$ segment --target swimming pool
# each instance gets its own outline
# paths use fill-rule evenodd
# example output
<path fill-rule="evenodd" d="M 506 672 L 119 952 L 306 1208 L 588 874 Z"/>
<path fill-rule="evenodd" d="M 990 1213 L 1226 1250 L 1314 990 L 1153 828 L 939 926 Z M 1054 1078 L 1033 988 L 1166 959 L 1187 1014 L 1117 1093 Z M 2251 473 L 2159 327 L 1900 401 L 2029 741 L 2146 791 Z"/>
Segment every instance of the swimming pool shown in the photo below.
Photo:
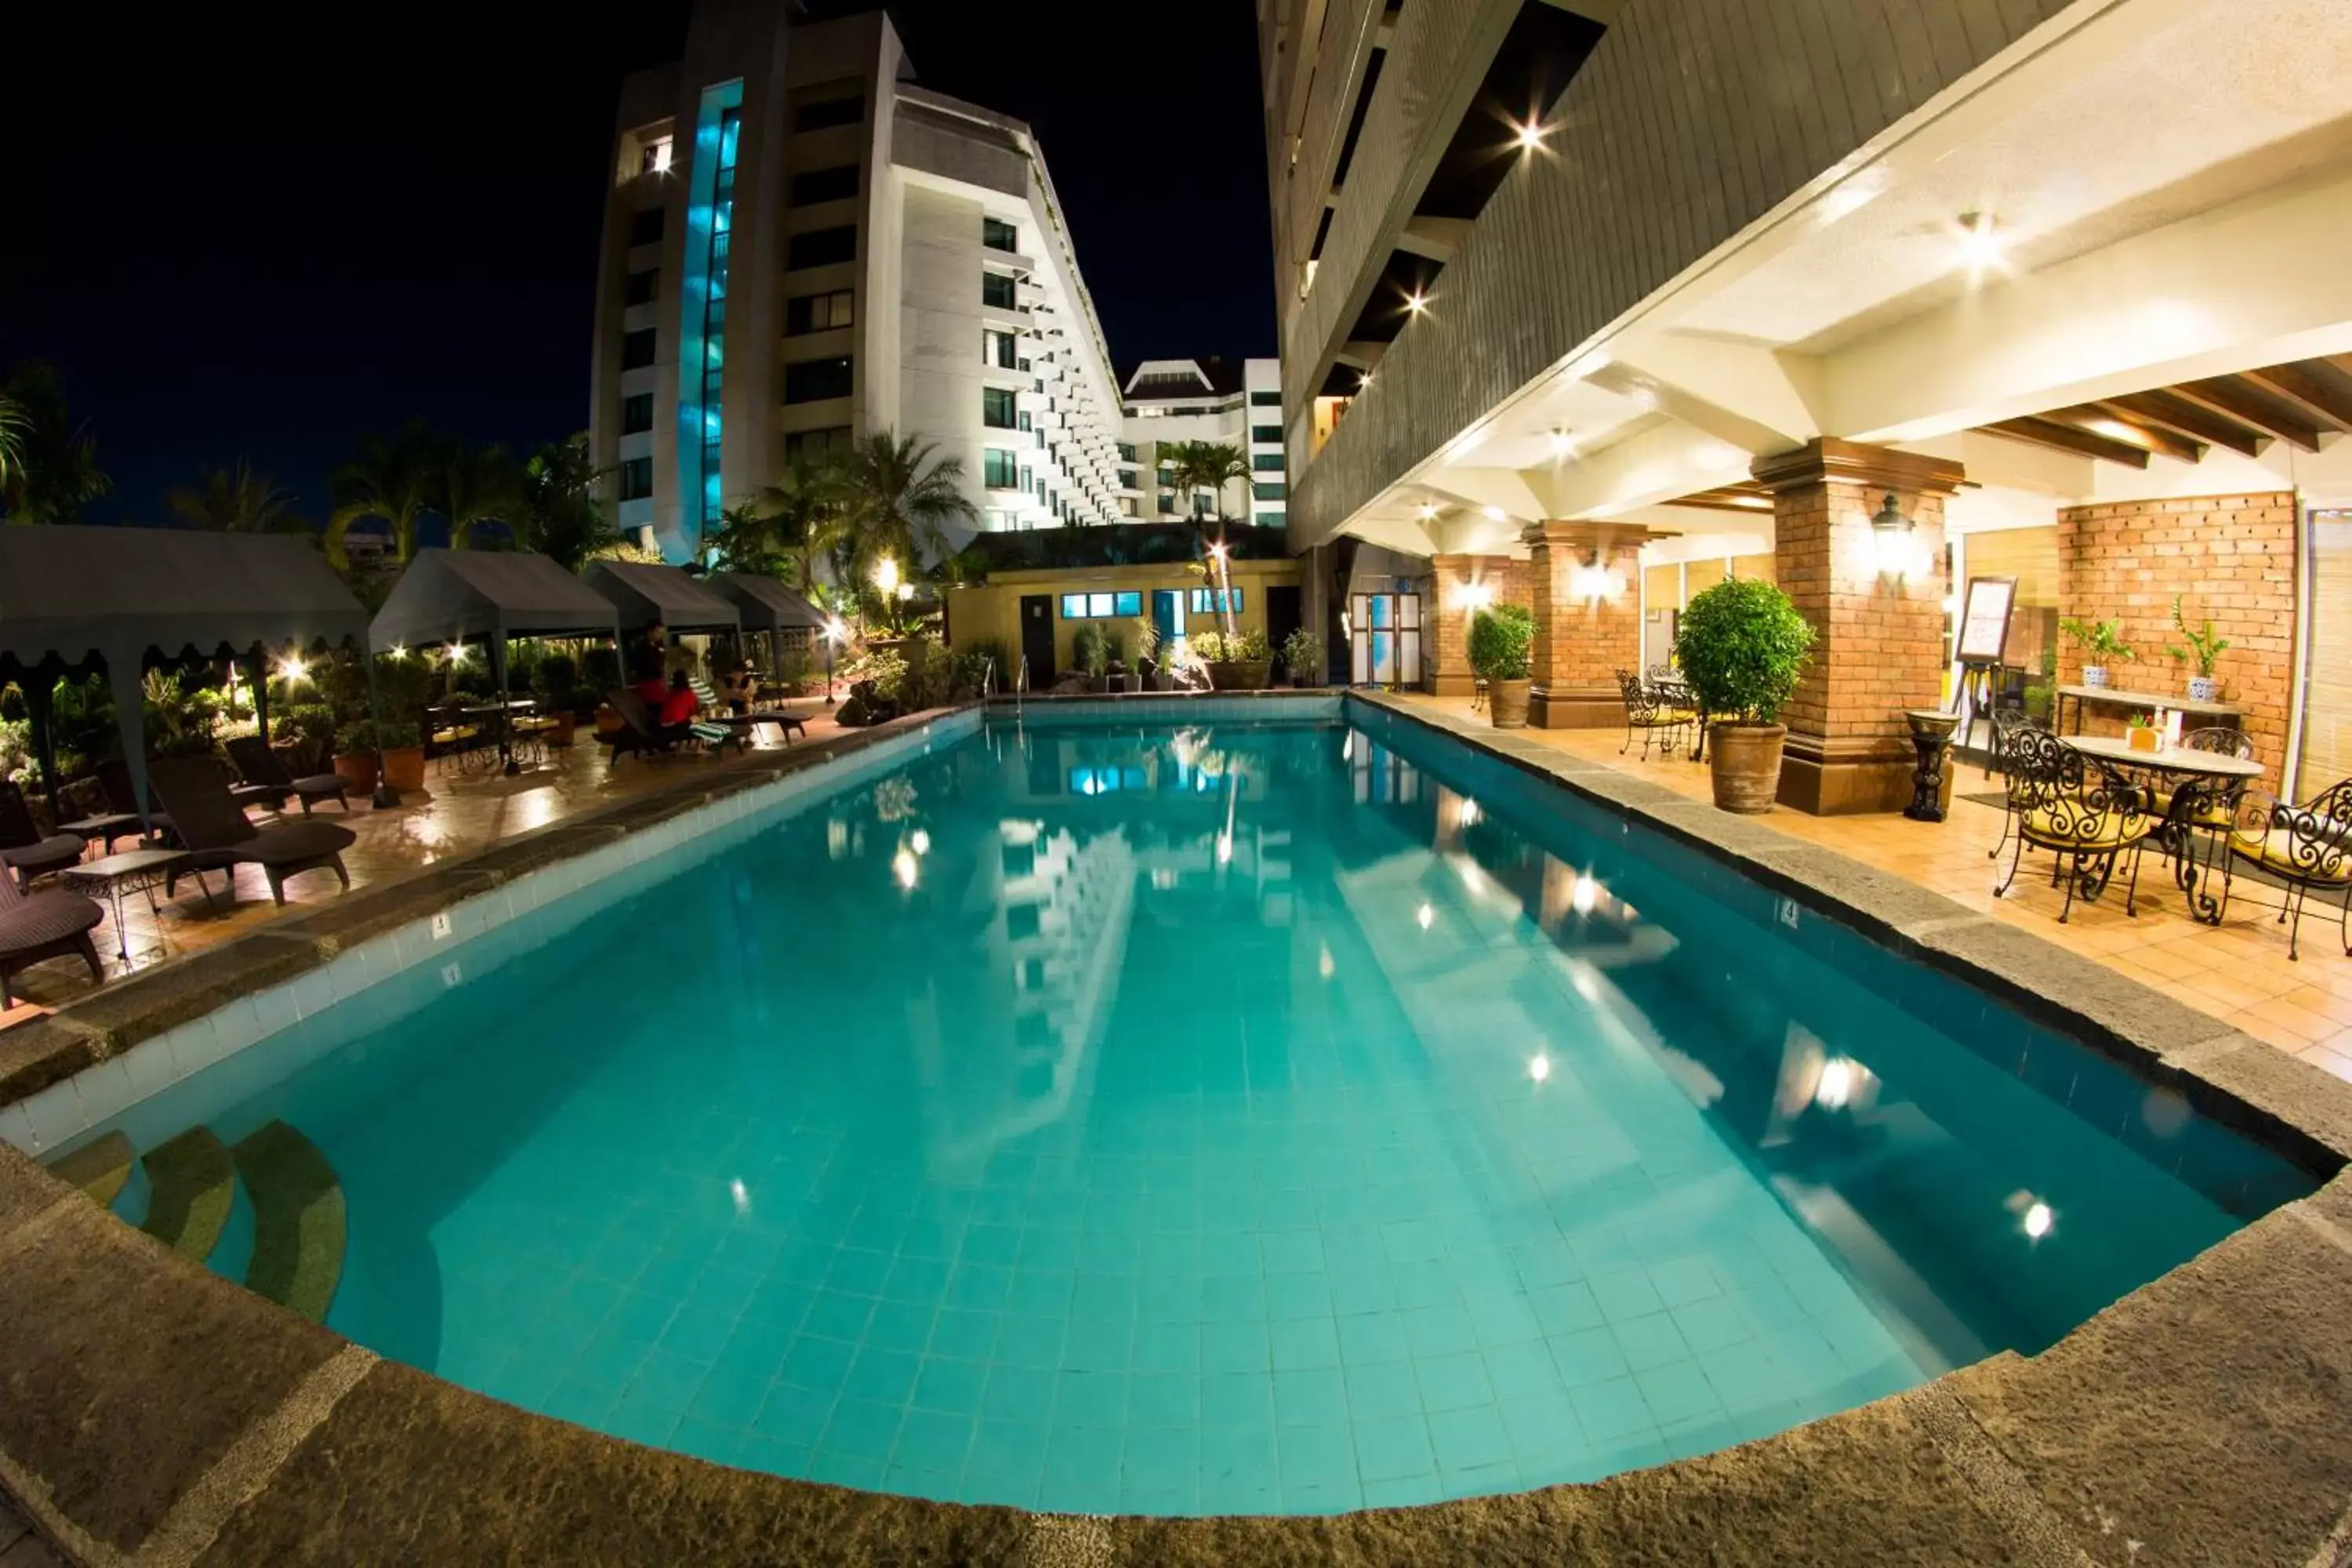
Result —
<path fill-rule="evenodd" d="M 2312 1182 L 2105 1062 L 1676 847 L 1391 717 L 1351 708 L 1354 722 L 1145 728 L 1036 711 L 746 826 L 740 842 L 692 844 L 340 1005 L 184 1082 L 121 1120 L 142 1148 L 199 1119 L 232 1140 L 280 1118 L 310 1137 L 341 1176 L 352 1230 L 330 1324 L 379 1351 L 532 1409 L 734 1464 L 907 1493 L 1073 1510 L 1307 1512 L 1570 1481 L 1725 1445 L 1877 1396 L 2002 1346 L 2032 1351 Z"/>

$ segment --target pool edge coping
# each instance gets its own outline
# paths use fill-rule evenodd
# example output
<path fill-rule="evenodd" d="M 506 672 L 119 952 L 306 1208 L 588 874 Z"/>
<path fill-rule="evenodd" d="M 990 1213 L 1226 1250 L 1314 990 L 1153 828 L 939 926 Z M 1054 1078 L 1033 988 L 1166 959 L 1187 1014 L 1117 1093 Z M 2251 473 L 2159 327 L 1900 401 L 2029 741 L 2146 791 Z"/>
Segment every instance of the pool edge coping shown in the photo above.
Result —
<path fill-rule="evenodd" d="M 1896 1395 L 1735 1447 L 1591 1483 L 1344 1515 L 1228 1519 L 1078 1518 L 933 1502 L 725 1468 L 528 1413 L 369 1353 L 162 1249 L 9 1147 L 0 1159 L 0 1478 L 43 1536 L 74 1562 L 414 1561 L 460 1547 L 585 1562 L 648 1556 L 716 1562 L 907 1557 L 1036 1563 L 1326 1561 L 1642 1561 L 1699 1531 L 1720 1563 L 1903 1563 L 2126 1561 L 2124 1543 L 2168 1545 L 2191 1518 L 2200 1560 L 2302 1562 L 2338 1534 L 2352 1489 L 2352 1436 L 2340 1420 L 2281 1427 L 2278 1419 L 2352 1384 L 2352 1176 L 2272 1214 L 2114 1305 L 2033 1359 L 2000 1354 Z M 1643 809 L 1698 805 L 1601 764 L 1567 762 L 1633 788 L 1595 787 L 1399 701 L 1349 694 L 1509 762 L 1769 881 L 1799 884 L 1810 861 L 1773 867 L 1751 836 Z M 2300 1081 L 2230 1068 L 2243 1049 L 2225 1034 L 2128 1059 L 2184 1077 L 2291 1129 Z M 623 837 L 773 777 L 863 750 L 881 734 L 786 768 L 716 771 L 632 801 Z M 1998 980 L 2032 959 L 1926 946 L 1943 927 L 1886 930 L 1914 947 Z M 486 858 L 591 819 L 572 818 L 454 863 Z M 1868 902 L 1842 904 L 1857 927 L 1882 942 Z M 2341 1127 L 2325 1117 L 2303 1133 L 2334 1151 Z M 575 840 L 572 850 L 504 872 L 509 879 L 593 847 Z M 2095 1037 L 2122 1039 L 2112 1018 L 2084 1020 Z M 133 1477 L 156 1495 L 127 1504 Z M 877 729 L 902 734 L 938 713 Z"/>

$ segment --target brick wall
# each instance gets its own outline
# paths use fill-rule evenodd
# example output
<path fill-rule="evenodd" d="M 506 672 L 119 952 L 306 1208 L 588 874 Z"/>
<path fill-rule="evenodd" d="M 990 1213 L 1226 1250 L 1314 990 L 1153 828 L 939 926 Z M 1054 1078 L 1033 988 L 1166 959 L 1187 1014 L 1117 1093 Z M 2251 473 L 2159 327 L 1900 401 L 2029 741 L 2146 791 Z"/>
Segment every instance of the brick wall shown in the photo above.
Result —
<path fill-rule="evenodd" d="M 1467 591 L 1474 586 L 1486 590 L 1492 596 L 1486 602 L 1534 607 L 1530 563 L 1496 555 L 1442 554 L 1433 557 L 1430 579 L 1424 586 L 1424 682 L 1431 689 L 1451 695 L 1467 693 L 1473 676 L 1467 652 L 1469 626 L 1477 600 Z"/>
<path fill-rule="evenodd" d="M 1934 565 L 1896 582 L 1880 571 L 1879 541 L 1870 521 L 1883 493 L 1876 486 L 1832 480 L 1776 496 L 1776 569 L 1778 584 L 1816 633 L 1811 659 L 1781 718 L 1791 732 L 1845 742 L 1874 741 L 1908 744 L 1903 709 L 1939 706 L 1943 671 L 1942 497 L 1929 492 L 1908 500 L 1913 548 Z"/>
<path fill-rule="evenodd" d="M 1538 686 L 1555 691 L 1597 693 L 1613 700 L 1618 695 L 1617 670 L 1639 668 L 1641 651 L 1639 530 L 1627 539 L 1593 541 L 1589 526 L 1566 525 L 1566 536 L 1535 545 L 1532 574 L 1537 626 L 1531 674 Z M 1596 555 L 1598 563 L 1622 575 L 1624 589 L 1615 600 L 1591 601 L 1571 593 L 1570 578 L 1589 555 Z"/>
<path fill-rule="evenodd" d="M 2192 626 L 2208 617 L 2232 645 L 2216 666 L 2223 699 L 2246 708 L 2241 724 L 2252 735 L 2275 788 L 2288 730 L 2295 615 L 2296 506 L 2294 491 L 2124 502 L 2062 509 L 2057 516 L 2061 613 L 2088 621 L 2121 619 L 2123 638 L 2139 657 L 2109 664 L 2109 684 L 2125 689 L 2183 694 L 2194 665 L 2167 658 L 2164 645 L 2181 641 L 2171 624 L 2171 596 L 2183 594 L 2183 613 Z M 2058 668 L 2061 683 L 2078 683 L 2085 658 L 2078 643 L 2062 637 Z M 2086 733 L 2121 733 L 2125 710 L 2090 710 L 2084 717 Z"/>

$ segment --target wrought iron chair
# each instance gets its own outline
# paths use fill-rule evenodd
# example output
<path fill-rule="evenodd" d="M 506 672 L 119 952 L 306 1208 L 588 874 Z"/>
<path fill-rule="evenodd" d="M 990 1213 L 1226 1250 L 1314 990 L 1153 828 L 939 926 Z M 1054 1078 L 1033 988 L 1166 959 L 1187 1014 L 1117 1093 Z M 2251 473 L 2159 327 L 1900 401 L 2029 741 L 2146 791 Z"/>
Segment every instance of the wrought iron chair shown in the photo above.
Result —
<path fill-rule="evenodd" d="M 2246 781 L 2207 776 L 2178 784 L 2158 781 L 2152 792 L 2152 807 L 2164 821 L 2159 842 L 2176 863 L 2176 879 L 2185 891 L 2192 886 L 2197 867 L 2196 838 L 2201 832 L 2209 841 L 2201 865 L 2209 868 L 2218 853 L 2218 841 L 2234 827 Z M 2252 738 L 2236 727 L 2216 726 L 2189 731 L 2181 737 L 2180 747 L 2252 762 L 2256 754 Z"/>
<path fill-rule="evenodd" d="M 2063 878 L 2067 890 L 2059 922 L 2066 923 L 2077 893 L 2086 901 L 2095 901 L 2111 883 L 2118 860 L 2128 854 L 2133 868 L 2126 895 L 2126 915 L 2136 917 L 2136 894 L 2139 860 L 2147 839 L 2158 825 L 2145 788 L 2042 731 L 2016 731 L 2009 754 L 2008 796 L 2017 841 L 2009 874 L 1994 890 L 1994 897 L 2005 897 L 2014 881 L 2026 847 L 2043 848 L 2053 854 L 2053 886 Z"/>
<path fill-rule="evenodd" d="M 1628 670 L 1616 671 L 1627 717 L 1627 736 L 1621 747 L 1621 755 L 1632 745 L 1637 732 L 1642 738 L 1642 757 L 1645 760 L 1654 736 L 1662 755 L 1671 755 L 1680 740 L 1681 731 L 1695 721 L 1695 715 L 1686 709 L 1675 706 L 1660 687 Z"/>
<path fill-rule="evenodd" d="M 494 752 L 492 738 L 484 727 L 466 712 L 462 704 L 453 704 L 428 711 L 428 747 L 445 774 L 453 761 L 461 773 L 469 772 Z"/>
<path fill-rule="evenodd" d="M 1988 780 L 1997 772 L 2012 786 L 2004 791 L 2004 815 L 2001 835 L 1987 856 L 1996 860 L 2013 832 L 2019 810 L 2017 790 L 2013 787 L 2014 773 L 2012 759 L 2015 738 L 2022 732 L 2048 736 L 2049 732 L 2033 724 L 2021 709 L 1994 709 L 1990 715 L 1992 732 L 1986 773 Z"/>
<path fill-rule="evenodd" d="M 2234 867 L 2241 864 L 2257 868 L 2286 885 L 2278 921 L 2290 924 L 2290 960 L 2299 959 L 2299 923 L 2305 901 L 2313 890 L 2343 895 L 2339 928 L 2347 957 L 2352 957 L 2352 777 L 2328 786 L 2299 807 L 2251 790 L 2242 797 L 2237 824 L 2230 830 L 2221 914 L 2226 914 Z"/>

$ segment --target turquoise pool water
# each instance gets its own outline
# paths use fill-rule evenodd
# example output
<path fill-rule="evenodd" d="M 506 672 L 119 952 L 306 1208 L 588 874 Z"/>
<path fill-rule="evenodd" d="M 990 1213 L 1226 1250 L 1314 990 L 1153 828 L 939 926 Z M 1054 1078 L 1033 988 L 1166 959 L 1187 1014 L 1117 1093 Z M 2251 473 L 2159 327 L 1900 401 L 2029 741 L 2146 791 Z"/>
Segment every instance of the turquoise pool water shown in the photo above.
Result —
<path fill-rule="evenodd" d="M 134 1113 L 142 1147 L 195 1105 L 227 1137 L 281 1116 L 313 1138 L 339 1171 L 351 1208 L 351 1252 L 330 1322 L 366 1345 L 528 1408 L 735 1465 L 931 1497 L 1097 1512 L 1323 1511 L 1584 1479 L 1761 1435 L 1903 1388 L 2000 1347 L 2033 1350 L 2312 1182 L 2094 1057 L 1699 858 L 1399 721 L 1142 730 L 1032 714 L 764 824 L 753 838 L 577 921 L 541 911 L 494 939 L 538 945 L 497 967 L 457 956 L 289 1031 L 309 1064 L 272 1083 L 268 1041 Z"/>

